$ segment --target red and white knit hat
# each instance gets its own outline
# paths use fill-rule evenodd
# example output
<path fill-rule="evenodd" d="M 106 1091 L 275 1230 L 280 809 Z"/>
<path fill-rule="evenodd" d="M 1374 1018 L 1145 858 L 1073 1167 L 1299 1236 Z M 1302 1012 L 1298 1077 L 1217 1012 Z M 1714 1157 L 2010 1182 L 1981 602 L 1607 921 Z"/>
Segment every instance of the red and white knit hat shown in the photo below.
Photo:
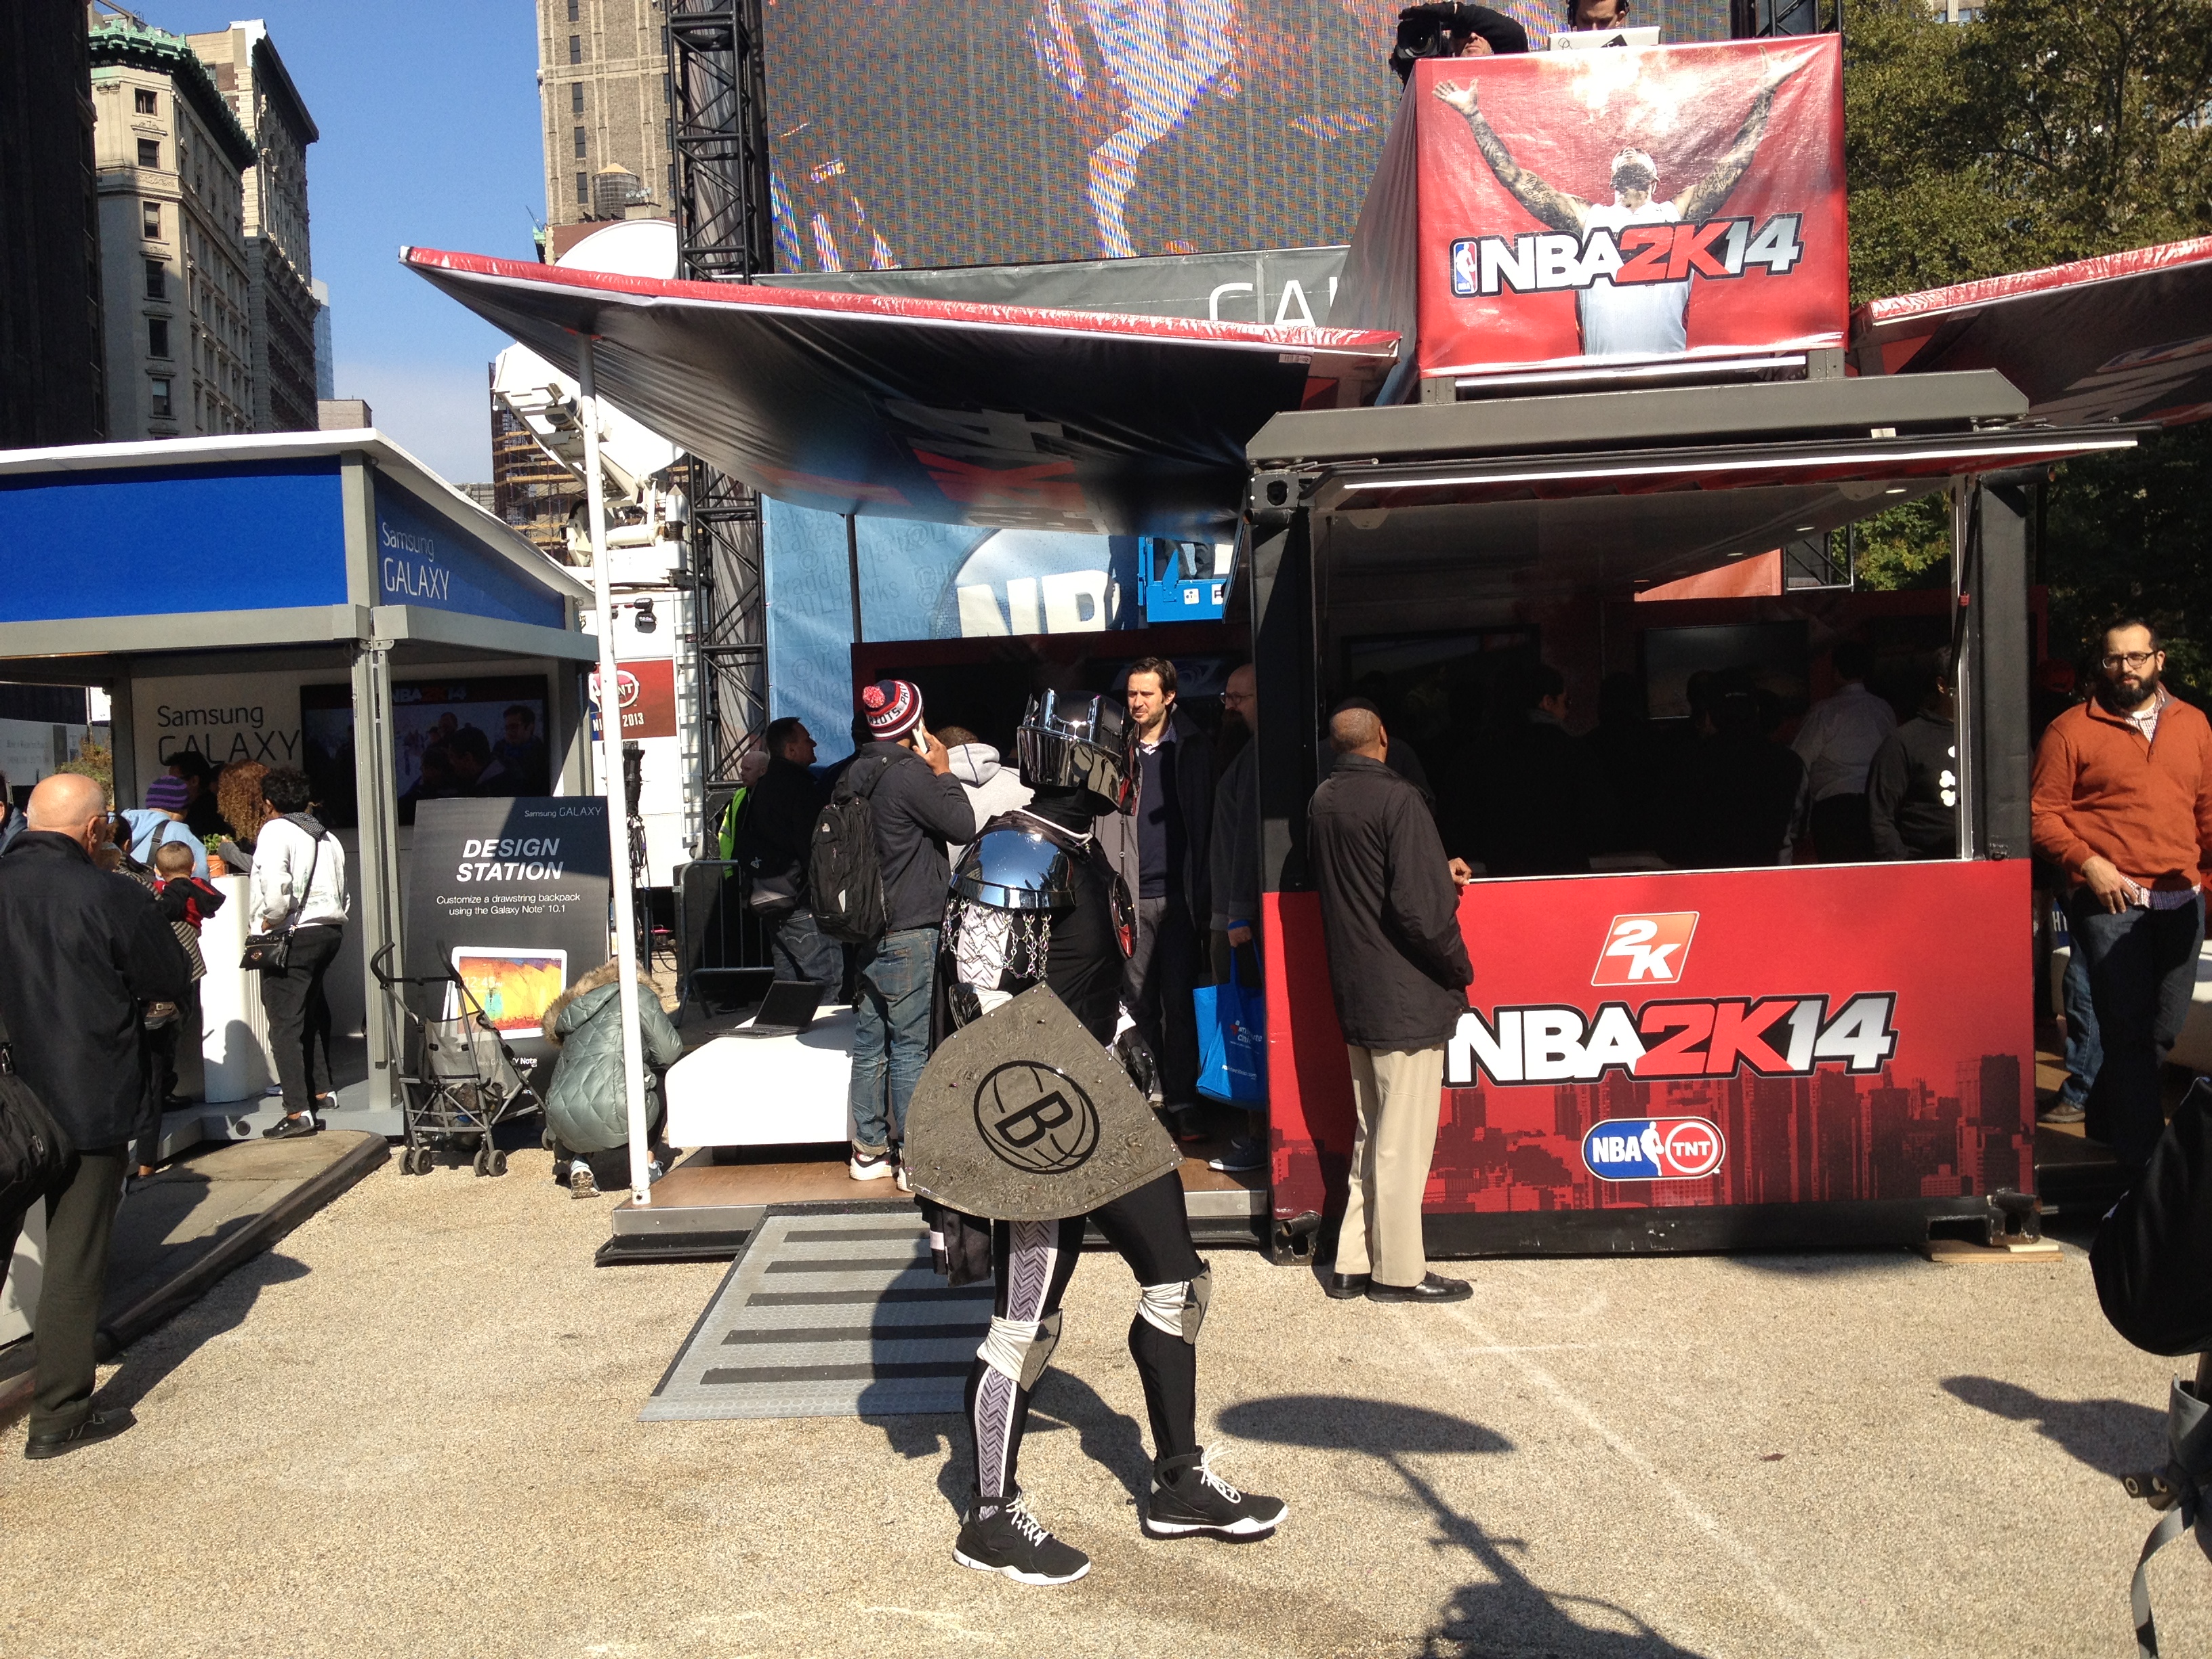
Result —
<path fill-rule="evenodd" d="M 918 688 L 908 681 L 889 678 L 866 686 L 860 694 L 861 711 L 875 739 L 895 740 L 912 731 L 922 720 L 922 697 Z"/>

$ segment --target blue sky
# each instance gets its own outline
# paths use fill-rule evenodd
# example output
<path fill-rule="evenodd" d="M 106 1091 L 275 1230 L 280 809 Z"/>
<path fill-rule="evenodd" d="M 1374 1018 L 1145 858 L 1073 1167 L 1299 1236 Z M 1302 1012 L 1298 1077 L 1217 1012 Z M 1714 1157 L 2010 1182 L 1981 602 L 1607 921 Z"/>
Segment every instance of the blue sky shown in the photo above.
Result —
<path fill-rule="evenodd" d="M 313 271 L 331 290 L 337 395 L 368 398 L 378 425 L 454 483 L 489 479 L 489 441 L 485 366 L 507 339 L 398 266 L 396 250 L 404 243 L 532 258 L 532 216 L 544 216 L 533 6 L 526 0 L 244 0 L 234 8 L 161 1 L 135 7 L 149 24 L 179 33 L 218 30 L 234 19 L 261 17 L 322 134 L 307 153 Z"/>

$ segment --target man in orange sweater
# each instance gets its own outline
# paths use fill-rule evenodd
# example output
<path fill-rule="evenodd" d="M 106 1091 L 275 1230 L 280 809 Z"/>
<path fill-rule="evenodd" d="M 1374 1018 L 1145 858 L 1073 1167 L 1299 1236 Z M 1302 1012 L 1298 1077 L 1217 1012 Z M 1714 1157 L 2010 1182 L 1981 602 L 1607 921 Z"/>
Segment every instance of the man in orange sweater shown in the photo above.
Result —
<path fill-rule="evenodd" d="M 2086 955 L 2105 1057 L 2087 1103 L 2086 1133 L 2107 1145 L 2130 1174 L 2142 1170 L 2163 1129 L 2160 1070 L 2189 1010 L 2205 924 L 2202 883 L 2212 854 L 2212 725 L 2199 710 L 2172 696 L 2160 684 L 2165 659 L 2152 626 L 2129 617 L 2106 629 L 2095 696 L 2052 720 L 2037 752 L 2033 786 L 2033 838 L 2037 852 L 2063 866 L 2071 881 L 2068 906 L 2073 949 Z"/>

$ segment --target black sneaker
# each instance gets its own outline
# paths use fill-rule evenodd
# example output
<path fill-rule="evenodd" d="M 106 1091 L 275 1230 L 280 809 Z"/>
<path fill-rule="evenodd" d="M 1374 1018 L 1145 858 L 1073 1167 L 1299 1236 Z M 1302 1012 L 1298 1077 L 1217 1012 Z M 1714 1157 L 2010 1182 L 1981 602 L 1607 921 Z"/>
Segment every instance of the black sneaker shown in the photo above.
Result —
<path fill-rule="evenodd" d="M 1022 1494 L 987 1500 L 971 1488 L 969 1510 L 956 1543 L 955 1558 L 963 1565 L 982 1571 L 1000 1572 L 1021 1583 L 1048 1585 L 1069 1583 L 1087 1574 L 1091 1563 L 1085 1553 L 1057 1540 L 1030 1512 Z"/>
<path fill-rule="evenodd" d="M 1200 1534 L 1229 1539 L 1255 1540 L 1271 1535 L 1287 1516 L 1287 1505 L 1279 1498 L 1243 1492 L 1223 1480 L 1210 1469 L 1208 1452 L 1204 1451 L 1164 1460 L 1156 1465 L 1142 1528 L 1147 1537 L 1159 1540 Z"/>
<path fill-rule="evenodd" d="M 24 1455 L 33 1461 L 52 1459 L 118 1435 L 135 1425 L 135 1418 L 129 1410 L 94 1411 L 75 1428 L 63 1432 L 33 1433 L 27 1440 Z"/>
<path fill-rule="evenodd" d="M 276 1139 L 311 1136 L 318 1132 L 320 1126 L 312 1113 L 286 1115 L 262 1132 L 263 1138 Z"/>

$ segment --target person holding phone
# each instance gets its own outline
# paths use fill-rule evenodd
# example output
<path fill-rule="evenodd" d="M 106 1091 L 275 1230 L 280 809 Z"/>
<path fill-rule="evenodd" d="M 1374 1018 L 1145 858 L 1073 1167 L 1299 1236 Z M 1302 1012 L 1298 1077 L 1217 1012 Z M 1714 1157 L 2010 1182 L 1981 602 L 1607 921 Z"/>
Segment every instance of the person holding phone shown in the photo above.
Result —
<path fill-rule="evenodd" d="M 2085 1134 L 2108 1146 L 2131 1176 L 2147 1163 L 2164 1127 L 2160 1071 L 2190 1009 L 2204 927 L 2203 880 L 2212 840 L 2212 723 L 2161 685 L 2164 654 L 2154 627 L 2140 617 L 2123 617 L 2102 632 L 2096 696 L 2054 718 L 2037 750 L 2032 793 L 2032 837 L 2036 852 L 2064 869 L 2070 884 L 2067 905 L 2073 950 L 2085 954 L 2103 1055 L 2086 1105 Z"/>
<path fill-rule="evenodd" d="M 976 827 L 964 788 L 951 772 L 950 755 L 924 726 L 921 691 L 910 682 L 890 678 L 865 687 L 859 702 L 871 736 L 846 774 L 854 793 L 870 799 L 882 885 L 885 931 L 860 947 L 850 1100 L 854 1140 L 848 1173 L 860 1182 L 897 1176 L 902 1190 L 907 1186 L 898 1162 L 907 1108 L 928 1054 L 931 981 L 950 878 L 946 842 L 971 840 Z"/>

